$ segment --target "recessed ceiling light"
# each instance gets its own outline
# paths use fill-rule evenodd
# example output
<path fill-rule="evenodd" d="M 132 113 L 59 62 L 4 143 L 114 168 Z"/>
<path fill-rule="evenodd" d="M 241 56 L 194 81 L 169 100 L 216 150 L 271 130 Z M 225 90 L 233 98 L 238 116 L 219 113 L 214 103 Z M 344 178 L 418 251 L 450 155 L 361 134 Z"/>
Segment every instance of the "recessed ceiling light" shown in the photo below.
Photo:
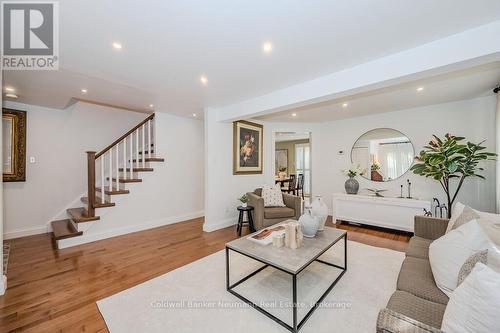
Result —
<path fill-rule="evenodd" d="M 88 92 L 87 89 L 81 89 L 81 92 L 82 94 L 86 94 Z"/>
<path fill-rule="evenodd" d="M 418 93 L 419 92 L 420 92 L 424 90 L 424 87 L 419 87 L 416 89 Z"/>
<path fill-rule="evenodd" d="M 154 107 L 154 104 L 149 104 L 149 107 L 152 108 Z"/>
<path fill-rule="evenodd" d="M 342 104 L 342 107 L 346 108 L 348 105 L 348 103 L 346 102 Z"/>
<path fill-rule="evenodd" d="M 296 113 L 292 113 L 292 117 L 297 117 L 297 114 Z"/>
<path fill-rule="evenodd" d="M 112 45 L 114 49 L 121 50 L 122 48 L 122 44 L 118 42 L 113 42 Z"/>
<path fill-rule="evenodd" d="M 207 85 L 208 84 L 208 80 L 207 77 L 202 75 L 200 78 L 200 82 L 204 85 Z"/>
<path fill-rule="evenodd" d="M 9 98 L 17 99 L 18 97 L 18 95 L 10 93 L 7 93 L 5 96 Z"/>
<path fill-rule="evenodd" d="M 193 117 L 197 117 L 197 114 L 195 113 L 192 114 Z"/>
<path fill-rule="evenodd" d="M 263 43 L 262 48 L 263 52 L 266 53 L 270 53 L 272 51 L 273 47 L 272 43 L 268 41 L 268 42 Z"/>
<path fill-rule="evenodd" d="M 4 87 L 5 91 L 9 92 L 13 92 L 11 93 L 15 92 L 15 89 L 12 87 L 5 87 L 5 89 Z"/>

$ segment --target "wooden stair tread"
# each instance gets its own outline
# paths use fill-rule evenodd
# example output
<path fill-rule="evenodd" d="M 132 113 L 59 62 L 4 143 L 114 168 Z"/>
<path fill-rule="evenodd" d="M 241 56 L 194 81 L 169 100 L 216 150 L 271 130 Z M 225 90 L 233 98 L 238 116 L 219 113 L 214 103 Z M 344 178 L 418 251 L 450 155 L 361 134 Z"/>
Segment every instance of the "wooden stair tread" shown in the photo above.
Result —
<path fill-rule="evenodd" d="M 111 191 L 110 192 L 109 187 L 106 186 L 104 189 L 105 194 L 110 195 L 115 195 L 128 194 L 130 193 L 129 190 L 123 189 L 117 189 L 113 187 Z M 101 188 L 97 187 L 96 188 L 96 192 L 101 192 Z"/>
<path fill-rule="evenodd" d="M 119 183 L 133 183 L 142 182 L 142 179 L 138 179 L 138 178 L 131 179 L 127 178 L 128 179 L 122 178 L 120 178 L 118 179 Z M 112 181 L 115 182 L 116 182 L 116 178 L 112 178 Z M 109 181 L 109 177 L 107 177 L 108 182 Z"/>
<path fill-rule="evenodd" d="M 101 219 L 100 218 L 99 216 L 88 217 L 86 208 L 82 207 L 76 207 L 78 208 L 73 208 L 67 209 L 67 212 L 70 216 L 73 221 L 77 223 L 80 223 L 94 221 Z"/>
<path fill-rule="evenodd" d="M 155 170 L 152 168 L 132 168 L 132 171 L 135 172 L 151 172 Z M 125 171 L 124 170 L 124 168 L 119 168 L 119 171 L 121 172 Z M 128 173 L 130 170 L 130 168 L 127 168 L 125 169 Z"/>
<path fill-rule="evenodd" d="M 106 200 L 104 201 L 106 202 L 102 203 L 102 199 L 98 196 L 97 195 L 95 199 L 96 201 L 94 204 L 94 208 L 100 208 L 111 207 L 115 206 L 115 204 L 114 202 L 110 202 Z M 82 197 L 81 200 L 84 203 L 88 205 L 88 197 Z"/>
<path fill-rule="evenodd" d="M 54 239 L 57 240 L 74 237 L 82 235 L 84 233 L 81 231 L 77 231 L 70 220 L 68 219 L 63 219 L 65 220 L 61 220 L 53 221 L 51 222 L 52 230 L 53 228 Z"/>
<path fill-rule="evenodd" d="M 145 162 L 163 162 L 165 161 L 164 158 L 154 157 L 147 157 L 146 159 L 145 157 Z M 138 161 L 138 162 L 142 162 L 142 159 L 137 160 L 135 159 L 132 160 L 134 163 Z"/>

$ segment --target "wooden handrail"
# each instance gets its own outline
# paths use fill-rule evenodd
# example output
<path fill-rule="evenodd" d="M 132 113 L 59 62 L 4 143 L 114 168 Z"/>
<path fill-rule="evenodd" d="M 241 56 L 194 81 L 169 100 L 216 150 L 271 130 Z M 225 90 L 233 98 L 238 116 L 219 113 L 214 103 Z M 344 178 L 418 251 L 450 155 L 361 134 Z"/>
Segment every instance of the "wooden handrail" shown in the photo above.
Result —
<path fill-rule="evenodd" d="M 148 121 L 153 119 L 155 115 L 154 113 L 153 113 L 130 130 L 104 149 L 95 155 L 95 159 L 97 159 L 123 140 Z M 150 147 L 147 148 L 150 149 Z"/>

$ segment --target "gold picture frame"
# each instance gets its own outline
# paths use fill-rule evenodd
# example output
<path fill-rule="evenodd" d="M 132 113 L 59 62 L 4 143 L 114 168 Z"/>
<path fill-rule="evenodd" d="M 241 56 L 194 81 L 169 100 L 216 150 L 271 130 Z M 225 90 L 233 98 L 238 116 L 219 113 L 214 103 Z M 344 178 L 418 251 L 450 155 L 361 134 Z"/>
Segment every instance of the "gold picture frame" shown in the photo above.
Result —
<path fill-rule="evenodd" d="M 252 174 L 262 174 L 263 170 L 263 125 L 240 120 L 233 123 L 233 175 Z"/>
<path fill-rule="evenodd" d="M 2 108 L 2 132 L 3 138 L 2 142 L 3 150 L 3 182 L 24 182 L 26 179 L 26 122 L 26 111 L 15 110 Z"/>

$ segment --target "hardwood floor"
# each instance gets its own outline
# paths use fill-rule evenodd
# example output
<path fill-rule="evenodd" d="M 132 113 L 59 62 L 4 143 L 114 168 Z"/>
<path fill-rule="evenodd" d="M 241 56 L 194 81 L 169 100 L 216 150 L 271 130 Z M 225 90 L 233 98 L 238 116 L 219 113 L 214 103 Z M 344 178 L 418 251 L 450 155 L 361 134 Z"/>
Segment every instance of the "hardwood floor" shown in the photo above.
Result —
<path fill-rule="evenodd" d="M 11 240 L 11 253 L 8 272 L 8 288 L 6 294 L 0 297 L 0 332 L 107 332 L 106 326 L 99 312 L 95 302 L 100 299 L 104 298 L 194 261 L 224 248 L 225 243 L 236 238 L 236 226 L 205 234 L 202 230 L 203 218 L 176 224 L 140 232 L 62 250 L 56 251 L 49 234 L 39 235 Z M 381 229 L 342 225 L 336 226 L 348 231 L 348 239 L 371 245 L 389 248 L 400 251 L 405 250 L 410 236 Z M 328 225 L 333 226 L 330 219 Z"/>

